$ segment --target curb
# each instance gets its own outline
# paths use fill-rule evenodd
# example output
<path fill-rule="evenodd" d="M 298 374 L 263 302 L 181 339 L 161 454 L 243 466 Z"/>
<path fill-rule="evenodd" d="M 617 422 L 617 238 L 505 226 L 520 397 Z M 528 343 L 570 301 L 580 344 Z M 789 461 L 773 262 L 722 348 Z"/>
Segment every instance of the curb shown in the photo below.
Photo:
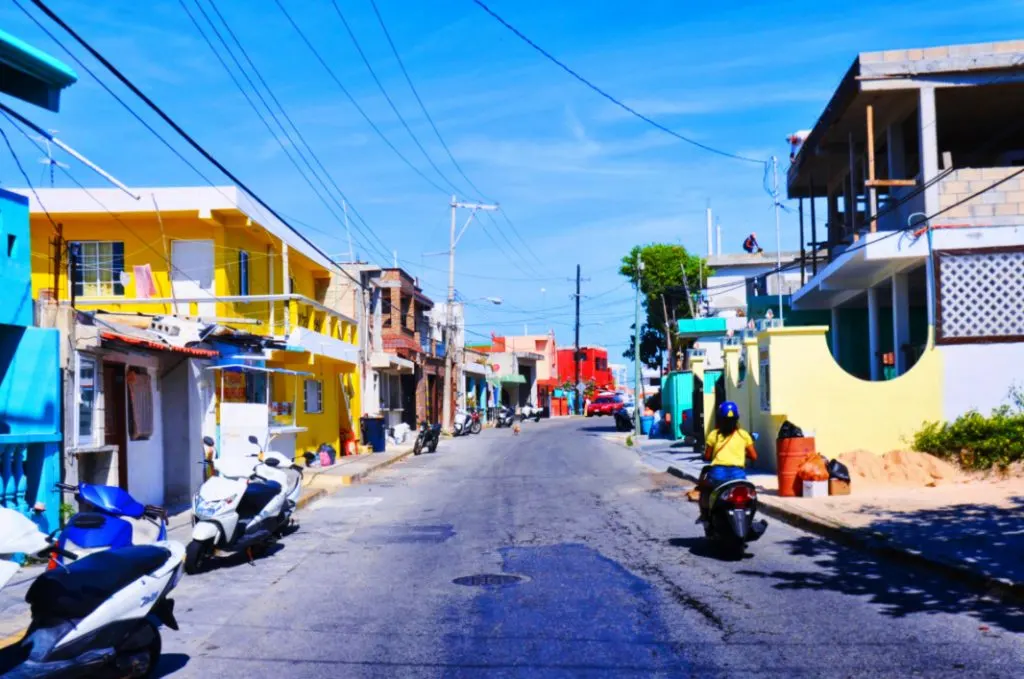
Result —
<path fill-rule="evenodd" d="M 1007 602 L 1024 602 L 1024 583 L 991 576 L 959 564 L 927 556 L 916 550 L 890 543 L 888 537 L 881 533 L 847 527 L 820 519 L 816 520 L 805 515 L 762 499 L 757 508 L 765 515 L 787 524 L 844 546 L 857 549 L 899 562 L 922 568 L 967 585 Z M 696 483 L 697 477 L 670 465 L 666 473 Z"/>
<path fill-rule="evenodd" d="M 390 466 L 411 456 L 414 452 L 410 449 L 396 456 L 356 473 L 349 475 L 328 476 L 336 480 L 331 483 L 332 488 L 322 488 L 312 489 L 302 495 L 295 506 L 297 511 L 322 498 L 341 487 L 353 485 L 360 482 L 380 470 Z M 325 472 L 320 472 L 310 478 L 309 483 L 305 487 L 311 486 L 319 476 L 328 474 Z"/>

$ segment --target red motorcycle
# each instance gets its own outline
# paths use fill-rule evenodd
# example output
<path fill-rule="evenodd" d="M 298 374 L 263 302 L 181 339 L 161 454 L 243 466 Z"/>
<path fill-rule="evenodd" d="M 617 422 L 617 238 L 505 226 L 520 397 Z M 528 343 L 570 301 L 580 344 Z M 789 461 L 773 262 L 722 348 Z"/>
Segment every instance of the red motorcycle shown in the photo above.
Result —
<path fill-rule="evenodd" d="M 469 432 L 472 434 L 479 434 L 482 430 L 482 424 L 481 413 L 478 408 L 474 408 L 469 411 Z"/>

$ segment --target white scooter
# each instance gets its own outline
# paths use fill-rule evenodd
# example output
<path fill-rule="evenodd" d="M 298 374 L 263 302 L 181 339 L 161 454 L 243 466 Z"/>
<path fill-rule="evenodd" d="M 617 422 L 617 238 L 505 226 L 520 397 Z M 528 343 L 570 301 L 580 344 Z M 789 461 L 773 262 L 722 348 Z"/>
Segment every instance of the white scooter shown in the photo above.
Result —
<path fill-rule="evenodd" d="M 469 413 L 464 410 L 460 409 L 455 414 L 453 421 L 453 427 L 452 434 L 456 437 L 470 434 L 471 418 Z"/>
<path fill-rule="evenodd" d="M 257 446 L 258 452 L 248 455 L 231 455 L 213 459 L 214 440 L 208 436 L 202 439 L 207 451 L 207 460 L 202 463 L 214 466 L 215 474 L 204 482 L 194 498 L 192 539 L 186 549 L 185 570 L 190 574 L 199 572 L 210 557 L 245 551 L 252 558 L 251 548 L 268 544 L 281 537 L 292 521 L 292 516 L 301 493 L 303 470 L 290 459 L 280 453 L 262 451 L 255 436 L 249 436 L 249 442 Z"/>
<path fill-rule="evenodd" d="M 148 677 L 153 675 L 161 652 L 160 623 L 177 631 L 178 626 L 173 614 L 173 600 L 167 597 L 183 576 L 184 547 L 176 542 L 162 541 L 153 544 L 110 549 L 87 556 L 42 574 L 31 584 L 25 599 L 31 605 L 32 621 L 24 638 L 18 643 L 0 651 L 0 675 L 7 679 L 40 679 L 46 677 Z M 7 584 L 21 566 L 12 560 L 14 554 L 45 554 L 57 549 L 32 521 L 14 510 L 0 507 L 0 588 Z M 75 559 L 75 555 L 61 550 L 67 560 Z"/>
<path fill-rule="evenodd" d="M 542 409 L 534 406 L 532 403 L 528 403 L 521 407 L 521 419 L 525 421 L 527 419 L 532 419 L 536 422 L 540 421 L 542 413 Z"/>

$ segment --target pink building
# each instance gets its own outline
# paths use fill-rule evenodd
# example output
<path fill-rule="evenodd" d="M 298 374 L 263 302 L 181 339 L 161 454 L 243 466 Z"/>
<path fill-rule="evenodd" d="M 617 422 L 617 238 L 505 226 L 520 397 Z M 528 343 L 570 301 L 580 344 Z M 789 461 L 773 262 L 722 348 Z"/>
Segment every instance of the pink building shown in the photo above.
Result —
<path fill-rule="evenodd" d="M 542 355 L 543 359 L 537 361 L 536 367 L 537 371 L 536 378 L 540 380 L 549 380 L 558 376 L 557 363 L 557 352 L 555 338 L 552 330 L 546 335 L 504 336 L 504 350 L 512 352 L 528 352 Z"/>

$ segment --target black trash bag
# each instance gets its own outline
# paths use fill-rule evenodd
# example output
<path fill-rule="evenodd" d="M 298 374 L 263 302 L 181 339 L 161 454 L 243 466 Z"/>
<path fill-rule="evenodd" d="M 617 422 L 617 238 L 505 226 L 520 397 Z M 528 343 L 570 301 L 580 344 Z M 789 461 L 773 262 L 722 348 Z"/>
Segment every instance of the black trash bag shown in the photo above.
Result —
<path fill-rule="evenodd" d="M 319 466 L 319 459 L 317 455 L 312 452 L 308 451 L 302 454 L 305 460 L 306 467 L 314 467 Z"/>
<path fill-rule="evenodd" d="M 787 420 L 781 425 L 777 439 L 799 438 L 803 438 L 804 435 L 801 429 L 791 422 Z"/>
<path fill-rule="evenodd" d="M 829 461 L 827 467 L 830 479 L 835 479 L 849 483 L 851 479 L 848 468 L 836 459 Z"/>

